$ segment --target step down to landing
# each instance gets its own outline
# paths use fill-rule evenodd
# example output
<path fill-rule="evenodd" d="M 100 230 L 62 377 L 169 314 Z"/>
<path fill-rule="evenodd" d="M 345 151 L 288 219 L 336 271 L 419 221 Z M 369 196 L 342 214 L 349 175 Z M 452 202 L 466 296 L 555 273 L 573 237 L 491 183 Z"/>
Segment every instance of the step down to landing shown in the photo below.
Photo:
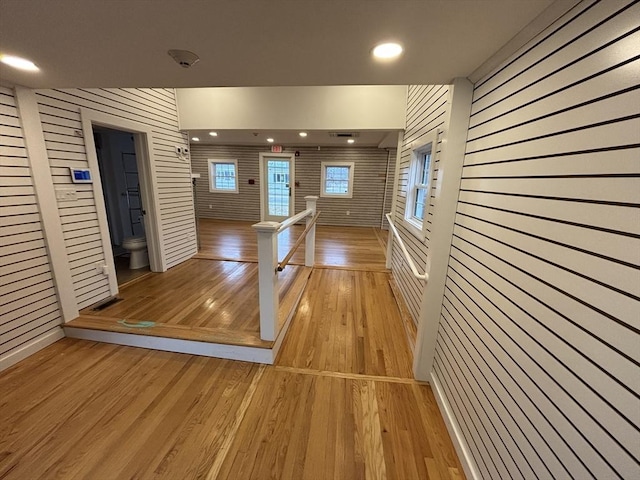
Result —
<path fill-rule="evenodd" d="M 279 319 L 280 331 L 275 341 L 261 340 L 258 332 L 236 331 L 225 328 L 194 326 L 156 322 L 151 319 L 129 319 L 110 314 L 108 307 L 98 313 L 88 309 L 84 310 L 80 316 L 64 325 L 65 333 L 68 337 L 145 348 L 260 363 L 273 364 L 280 348 L 312 271 L 309 267 L 298 267 L 295 278 L 283 284 L 283 290 L 281 294 Z M 120 295 L 126 297 L 128 293 L 124 288 Z M 255 322 L 259 326 L 259 319 L 256 315 Z"/>

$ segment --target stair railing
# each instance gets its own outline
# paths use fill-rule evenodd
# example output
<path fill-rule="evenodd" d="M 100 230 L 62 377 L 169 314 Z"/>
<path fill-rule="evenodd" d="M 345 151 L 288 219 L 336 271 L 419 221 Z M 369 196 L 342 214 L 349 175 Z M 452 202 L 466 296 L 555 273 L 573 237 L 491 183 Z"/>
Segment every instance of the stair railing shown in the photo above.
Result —
<path fill-rule="evenodd" d="M 258 237 L 259 301 L 260 317 L 260 335 L 263 340 L 272 341 L 276 339 L 280 329 L 278 320 L 279 310 L 279 293 L 278 274 L 288 263 L 295 250 L 305 239 L 305 266 L 313 267 L 315 260 L 315 228 L 318 215 L 316 212 L 317 196 L 305 196 L 307 209 L 281 222 L 265 221 L 253 225 Z M 306 218 L 306 226 L 305 230 L 292 249 L 279 265 L 278 260 L 278 234 L 302 220 Z"/>

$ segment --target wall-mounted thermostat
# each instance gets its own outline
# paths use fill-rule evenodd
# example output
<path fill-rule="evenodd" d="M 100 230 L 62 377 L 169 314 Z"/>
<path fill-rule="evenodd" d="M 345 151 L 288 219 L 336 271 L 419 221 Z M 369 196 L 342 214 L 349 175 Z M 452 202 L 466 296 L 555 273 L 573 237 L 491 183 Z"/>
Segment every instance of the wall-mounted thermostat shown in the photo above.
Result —
<path fill-rule="evenodd" d="M 93 181 L 90 169 L 83 169 L 70 167 L 71 178 L 73 183 L 92 183 Z"/>

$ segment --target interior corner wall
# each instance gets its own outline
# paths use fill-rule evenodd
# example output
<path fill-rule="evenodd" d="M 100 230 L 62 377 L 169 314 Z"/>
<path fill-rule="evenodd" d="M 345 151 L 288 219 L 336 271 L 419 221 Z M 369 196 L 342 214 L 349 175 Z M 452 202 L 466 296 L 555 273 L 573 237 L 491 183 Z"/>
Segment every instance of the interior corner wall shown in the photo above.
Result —
<path fill-rule="evenodd" d="M 10 366 L 34 351 L 61 337 L 62 314 L 55 287 L 39 208 L 34 186 L 30 161 L 25 145 L 21 119 L 16 104 L 14 90 L 0 86 L 0 198 L 0 370 Z"/>
<path fill-rule="evenodd" d="M 323 211 L 317 223 L 327 225 L 360 226 L 380 227 L 384 205 L 385 185 L 387 181 L 387 166 L 388 154 L 387 150 L 373 147 L 320 147 L 297 146 L 299 147 L 287 147 L 285 153 L 297 151 L 301 154 L 295 158 L 295 181 L 300 183 L 295 190 L 296 213 L 305 209 L 304 197 L 310 195 L 320 196 L 321 161 L 337 161 L 354 162 L 354 185 L 352 198 L 318 198 L 317 209 Z M 260 194 L 259 153 L 267 151 L 263 146 L 224 146 L 191 144 L 192 171 L 201 175 L 197 182 L 197 214 L 199 218 L 207 218 L 251 221 L 260 222 Z M 238 159 L 238 171 L 239 193 L 210 193 L 209 188 L 208 159 Z M 256 181 L 253 185 L 248 184 L 250 178 Z"/>
<path fill-rule="evenodd" d="M 81 108 L 115 116 L 150 127 L 153 133 L 149 146 L 155 162 L 151 173 L 156 184 L 159 200 L 160 233 L 164 247 L 163 255 L 168 268 L 186 260 L 197 252 L 194 213 L 189 161 L 178 159 L 174 146 L 188 144 L 186 136 L 178 130 L 178 116 L 174 89 L 64 89 L 60 90 L 37 90 L 37 99 L 53 181 L 56 188 L 73 188 L 77 193 L 77 201 L 57 203 L 60 215 L 78 305 L 80 309 L 110 296 L 108 278 L 95 270 L 95 263 L 105 261 L 105 247 L 101 241 L 94 191 L 91 184 L 72 184 L 68 167 L 88 168 L 85 140 L 82 136 Z"/>
<path fill-rule="evenodd" d="M 584 0 L 474 86 L 472 112 L 432 374 L 462 436 L 457 440 L 466 445 L 482 479 L 576 478 L 585 479 L 640 478 L 639 450 L 640 438 L 640 225 L 638 214 L 640 203 L 640 93 L 637 74 L 640 69 L 640 3 L 627 0 L 600 1 Z"/>
<path fill-rule="evenodd" d="M 394 218 L 397 229 L 418 269 L 424 272 L 429 250 L 429 241 L 431 230 L 431 221 L 436 205 L 434 192 L 430 196 L 425 240 L 417 238 L 406 225 L 404 221 L 410 164 L 412 151 L 411 145 L 433 131 L 444 128 L 449 115 L 448 97 L 449 93 L 449 85 L 413 85 L 408 88 L 406 125 L 399 163 L 395 204 Z M 419 322 L 420 308 L 425 287 L 424 281 L 415 278 L 403 256 L 398 244 L 394 242 L 392 257 L 392 272 L 415 323 Z M 432 182 L 433 189 L 437 188 L 440 160 L 441 140 L 446 137 L 447 132 L 443 131 L 436 150 Z"/>

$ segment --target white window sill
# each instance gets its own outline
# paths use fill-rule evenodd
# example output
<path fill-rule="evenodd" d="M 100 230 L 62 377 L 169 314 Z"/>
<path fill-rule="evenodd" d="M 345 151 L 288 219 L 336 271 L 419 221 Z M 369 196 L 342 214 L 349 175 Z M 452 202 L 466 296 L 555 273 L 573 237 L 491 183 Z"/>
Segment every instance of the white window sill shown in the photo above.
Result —
<path fill-rule="evenodd" d="M 419 226 L 415 223 L 405 218 L 403 221 L 406 228 L 410 233 L 422 242 L 424 242 L 426 236 L 424 231 L 421 226 Z"/>
<path fill-rule="evenodd" d="M 212 193 L 239 193 L 239 191 L 237 190 L 232 190 L 214 189 L 210 189 L 209 192 Z"/>
<path fill-rule="evenodd" d="M 322 193 L 321 191 L 320 196 L 320 197 L 325 198 L 352 198 L 352 194 L 334 194 Z"/>

